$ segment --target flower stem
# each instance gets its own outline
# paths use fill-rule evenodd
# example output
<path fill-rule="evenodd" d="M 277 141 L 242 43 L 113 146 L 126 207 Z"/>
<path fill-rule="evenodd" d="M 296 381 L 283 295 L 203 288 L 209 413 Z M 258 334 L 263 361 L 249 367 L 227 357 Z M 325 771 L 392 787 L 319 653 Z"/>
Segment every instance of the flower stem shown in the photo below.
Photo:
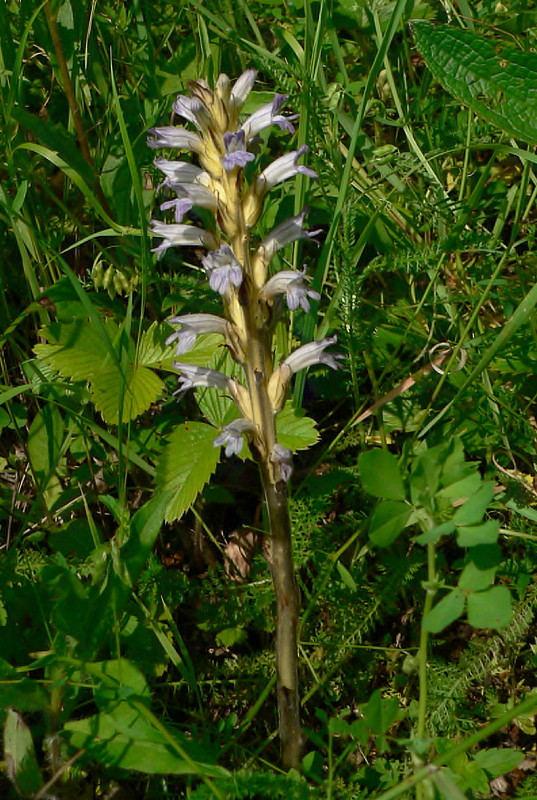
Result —
<path fill-rule="evenodd" d="M 284 481 L 276 485 L 272 480 L 266 463 L 260 466 L 268 512 L 270 528 L 270 564 L 277 605 L 276 644 L 277 694 L 282 763 L 285 769 L 300 769 L 301 747 L 300 706 L 298 684 L 297 653 L 297 635 L 299 602 L 292 553 L 291 530 L 287 498 L 287 491 Z"/>

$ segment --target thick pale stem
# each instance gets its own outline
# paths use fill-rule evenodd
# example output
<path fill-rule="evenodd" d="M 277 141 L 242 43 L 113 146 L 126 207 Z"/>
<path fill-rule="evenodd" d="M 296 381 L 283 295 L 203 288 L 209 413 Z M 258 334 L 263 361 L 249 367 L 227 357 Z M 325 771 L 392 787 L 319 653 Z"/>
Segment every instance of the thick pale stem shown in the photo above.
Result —
<path fill-rule="evenodd" d="M 263 464 L 261 468 L 269 517 L 271 538 L 270 542 L 271 570 L 277 604 L 276 653 L 278 707 L 282 761 L 285 769 L 300 768 L 302 742 L 301 737 L 297 658 L 297 633 L 299 606 L 298 594 L 294 571 L 292 552 L 291 532 L 285 483 L 273 484 L 267 465 Z"/>
<path fill-rule="evenodd" d="M 276 634 L 276 664 L 279 725 L 282 762 L 285 769 L 300 769 L 301 744 L 300 711 L 297 658 L 297 636 L 299 603 L 293 563 L 291 531 L 286 484 L 275 477 L 269 457 L 276 440 L 275 421 L 267 390 L 268 379 L 272 368 L 269 346 L 265 333 L 254 325 L 254 321 L 249 318 L 252 334 L 248 342 L 248 361 L 246 369 L 255 421 L 260 431 L 258 459 L 267 507 L 270 532 L 270 564 L 277 605 Z"/>

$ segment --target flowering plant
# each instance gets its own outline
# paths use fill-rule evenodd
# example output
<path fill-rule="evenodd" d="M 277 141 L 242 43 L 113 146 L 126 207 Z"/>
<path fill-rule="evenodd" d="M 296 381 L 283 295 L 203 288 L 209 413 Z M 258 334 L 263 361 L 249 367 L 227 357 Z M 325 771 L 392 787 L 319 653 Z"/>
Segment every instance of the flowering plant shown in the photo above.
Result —
<path fill-rule="evenodd" d="M 179 95 L 172 109 L 195 128 L 195 132 L 179 126 L 152 128 L 148 142 L 151 148 L 171 148 L 193 152 L 197 163 L 157 158 L 154 165 L 165 175 L 161 185 L 176 196 L 162 203 L 161 211 L 173 211 L 173 222 L 151 221 L 151 233 L 162 241 L 154 248 L 159 257 L 172 246 L 195 246 L 207 252 L 200 258 L 211 288 L 222 296 L 225 317 L 199 313 L 172 317 L 168 322 L 177 329 L 166 342 L 175 343 L 177 356 L 184 356 L 194 344 L 198 335 L 210 333 L 222 336 L 233 360 L 244 370 L 243 383 L 213 369 L 178 360 L 173 364 L 179 375 L 179 392 L 195 387 L 213 387 L 232 397 L 240 416 L 227 424 L 213 442 L 216 447 L 224 446 L 226 457 L 242 452 L 244 436 L 260 469 L 269 519 L 269 558 L 278 606 L 276 643 L 279 711 L 283 761 L 287 767 L 299 766 L 300 734 L 296 655 L 298 600 L 294 577 L 286 484 L 292 475 L 292 451 L 278 441 L 275 417 L 282 410 L 291 378 L 297 371 L 318 363 L 337 369 L 340 356 L 327 354 L 326 348 L 337 341 L 335 336 L 305 344 L 275 366 L 272 340 L 275 323 L 281 313 L 283 297 L 289 309 L 309 311 L 311 300 L 319 300 L 319 293 L 309 288 L 305 272 L 287 269 L 270 276 L 268 267 L 275 253 L 295 240 L 315 238 L 320 232 L 304 229 L 306 210 L 279 225 L 255 247 L 251 247 L 251 232 L 261 216 L 265 197 L 274 186 L 300 173 L 314 179 L 317 173 L 299 162 L 309 149 L 305 146 L 279 157 L 258 174 L 247 180 L 244 169 L 256 159 L 250 145 L 261 130 L 274 125 L 293 134 L 295 115 L 281 113 L 287 97 L 279 94 L 241 122 L 241 109 L 254 85 L 255 70 L 247 70 L 232 84 L 227 75 L 220 75 L 213 91 L 203 79 L 190 83 L 191 97 Z M 204 229 L 187 220 L 191 208 L 205 208 L 211 223 Z"/>

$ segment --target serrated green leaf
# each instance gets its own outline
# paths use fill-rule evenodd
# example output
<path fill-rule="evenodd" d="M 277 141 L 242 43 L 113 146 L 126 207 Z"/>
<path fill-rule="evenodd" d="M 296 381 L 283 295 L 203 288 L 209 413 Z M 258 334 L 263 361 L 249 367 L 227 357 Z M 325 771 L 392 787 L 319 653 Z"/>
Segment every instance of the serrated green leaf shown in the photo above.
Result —
<path fill-rule="evenodd" d="M 379 547 L 386 547 L 393 543 L 398 537 L 404 529 L 412 512 L 412 508 L 404 503 L 396 501 L 388 500 L 379 504 L 373 513 L 370 524 L 369 533 L 372 542 Z"/>
<path fill-rule="evenodd" d="M 423 623 L 425 630 L 431 633 L 438 633 L 462 615 L 464 610 L 465 600 L 464 596 L 460 589 L 455 588 L 444 597 L 424 616 Z"/>
<path fill-rule="evenodd" d="M 276 427 L 278 442 L 293 452 L 306 449 L 316 444 L 319 439 L 319 435 L 317 430 L 315 421 L 304 414 L 295 410 L 291 401 L 287 401 L 283 409 L 276 417 Z"/>
<path fill-rule="evenodd" d="M 163 391 L 164 385 L 161 379 L 147 367 L 139 366 L 130 363 L 124 368 L 122 381 L 117 367 L 112 367 L 94 376 L 90 386 L 91 396 L 95 406 L 105 421 L 114 424 L 118 424 L 120 417 L 124 421 L 135 419 L 150 407 Z"/>
<path fill-rule="evenodd" d="M 111 424 L 118 424 L 120 418 L 125 421 L 134 419 L 148 409 L 156 400 L 163 390 L 163 382 L 156 374 L 135 359 L 134 344 L 117 325 L 113 320 L 104 320 L 102 332 L 91 320 L 80 319 L 68 324 L 54 323 L 40 332 L 50 343 L 36 345 L 34 350 L 39 357 L 57 370 L 62 376 L 71 380 L 89 382 L 91 398 L 104 420 Z M 148 359 L 147 347 L 144 354 Z"/>
<path fill-rule="evenodd" d="M 365 491 L 376 497 L 393 500 L 404 500 L 406 495 L 404 485 L 400 474 L 398 462 L 394 455 L 382 449 L 375 449 L 360 454 L 358 462 L 362 484 Z"/>
<path fill-rule="evenodd" d="M 213 445 L 218 433 L 213 427 L 199 422 L 188 422 L 178 426 L 168 438 L 168 442 L 164 447 L 159 458 L 157 468 L 157 484 L 163 492 L 173 492 L 173 497 L 166 509 L 165 519 L 169 522 L 180 518 L 191 506 L 195 499 L 214 471 L 219 460 L 220 450 Z"/>
<path fill-rule="evenodd" d="M 467 29 L 444 25 L 435 25 L 422 21 L 413 21 L 413 29 L 417 45 L 433 75 L 453 96 L 494 125 L 511 135 L 533 143 L 537 143 L 537 54 L 506 46 L 499 48 L 494 40 Z"/>
<path fill-rule="evenodd" d="M 485 591 L 472 593 L 468 598 L 468 621 L 473 627 L 480 628 L 501 628 L 508 624 L 511 619 L 511 595 L 508 588 L 504 586 L 495 586 Z"/>

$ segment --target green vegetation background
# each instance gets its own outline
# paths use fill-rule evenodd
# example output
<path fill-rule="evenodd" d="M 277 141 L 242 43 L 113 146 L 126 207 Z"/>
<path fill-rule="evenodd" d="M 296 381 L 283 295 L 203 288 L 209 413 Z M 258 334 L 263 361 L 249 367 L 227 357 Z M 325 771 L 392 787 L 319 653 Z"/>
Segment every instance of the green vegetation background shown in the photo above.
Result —
<path fill-rule="evenodd" d="M 3 796 L 96 798 L 257 797 L 373 798 L 408 797 L 535 797 L 535 704 L 536 338 L 535 90 L 537 11 L 533 2 L 407 0 L 160 2 L 0 2 L 0 143 L 0 430 L 0 700 L 4 729 Z M 222 70 L 234 78 L 250 66 L 260 72 L 248 111 L 281 91 L 301 117 L 292 146 L 306 144 L 319 181 L 310 186 L 300 176 L 269 199 L 263 220 L 264 231 L 309 204 L 309 227 L 323 229 L 321 246 L 284 251 L 280 263 L 308 269 L 322 303 L 277 331 L 280 352 L 335 330 L 348 361 L 337 375 L 316 372 L 295 385 L 293 405 L 316 421 L 320 440 L 296 456 L 292 503 L 296 561 L 303 605 L 300 657 L 306 744 L 302 778 L 279 773 L 272 654 L 272 587 L 257 536 L 263 524 L 255 470 L 239 459 L 198 468 L 202 493 L 186 466 L 166 459 L 190 422 L 219 420 L 226 411 L 207 395 L 176 399 L 166 318 L 173 313 L 218 312 L 214 297 L 200 279 L 195 253 L 174 251 L 156 263 L 147 234 L 159 180 L 145 141 L 149 126 L 168 124 L 173 97 L 199 76 L 212 83 Z M 289 148 L 289 134 L 275 131 L 265 141 L 267 161 Z M 216 344 L 209 337 L 191 360 L 211 364 Z M 452 487 L 455 475 L 481 499 L 472 505 Z M 306 417 L 296 445 L 316 438 Z M 359 454 L 374 449 L 382 455 L 358 462 Z"/>

